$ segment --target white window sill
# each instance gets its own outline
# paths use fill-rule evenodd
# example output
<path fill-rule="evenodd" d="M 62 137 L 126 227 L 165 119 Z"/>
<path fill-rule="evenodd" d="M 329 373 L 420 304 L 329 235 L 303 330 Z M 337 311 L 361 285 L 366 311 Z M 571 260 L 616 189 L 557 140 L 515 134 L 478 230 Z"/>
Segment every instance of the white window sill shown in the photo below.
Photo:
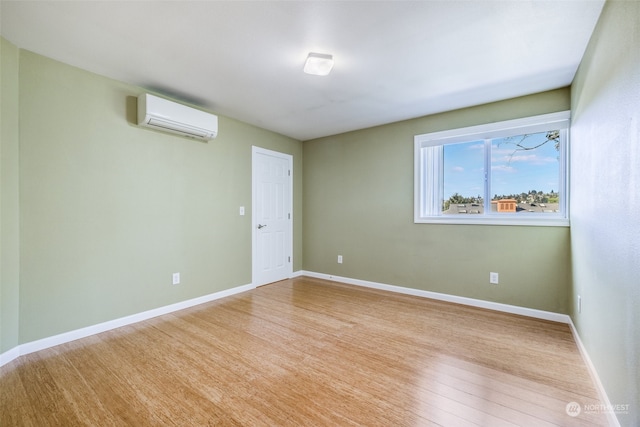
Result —
<path fill-rule="evenodd" d="M 424 218 L 414 218 L 414 223 L 435 224 L 481 225 L 521 226 L 569 227 L 570 223 L 569 219 L 560 217 L 555 217 L 551 218 L 538 216 L 534 217 L 532 216 L 525 218 L 488 216 L 476 217 L 469 215 L 462 216 L 458 215 L 443 216 Z"/>

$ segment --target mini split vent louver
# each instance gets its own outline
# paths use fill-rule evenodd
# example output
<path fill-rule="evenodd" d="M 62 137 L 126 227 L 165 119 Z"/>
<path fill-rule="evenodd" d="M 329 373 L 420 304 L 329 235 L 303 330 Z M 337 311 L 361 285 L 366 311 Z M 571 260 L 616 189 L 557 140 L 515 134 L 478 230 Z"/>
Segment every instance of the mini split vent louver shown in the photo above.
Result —
<path fill-rule="evenodd" d="M 218 119 L 216 115 L 211 114 L 180 104 L 148 94 L 143 94 L 138 97 L 138 123 L 139 125 L 163 131 L 203 140 L 209 140 L 217 137 L 218 127 Z"/>

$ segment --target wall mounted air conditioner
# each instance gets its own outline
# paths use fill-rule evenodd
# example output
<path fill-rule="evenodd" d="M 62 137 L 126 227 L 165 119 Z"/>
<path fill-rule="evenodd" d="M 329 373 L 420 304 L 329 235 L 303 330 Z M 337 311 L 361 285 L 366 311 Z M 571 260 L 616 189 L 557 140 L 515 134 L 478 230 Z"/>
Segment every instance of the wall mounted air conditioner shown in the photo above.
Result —
<path fill-rule="evenodd" d="M 148 94 L 143 94 L 138 97 L 138 124 L 144 126 L 158 130 L 168 132 L 199 139 L 208 140 L 216 138 L 218 130 L 218 116 Z"/>

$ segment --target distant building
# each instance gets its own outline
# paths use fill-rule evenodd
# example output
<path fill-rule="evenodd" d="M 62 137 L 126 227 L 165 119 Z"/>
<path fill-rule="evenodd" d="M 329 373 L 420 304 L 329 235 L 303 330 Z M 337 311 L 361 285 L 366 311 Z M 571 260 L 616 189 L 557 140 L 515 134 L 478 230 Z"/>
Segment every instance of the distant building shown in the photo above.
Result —
<path fill-rule="evenodd" d="M 517 202 L 515 199 L 501 199 L 497 200 L 492 200 L 491 203 L 497 205 L 497 212 L 510 212 L 514 213 L 516 212 Z"/>

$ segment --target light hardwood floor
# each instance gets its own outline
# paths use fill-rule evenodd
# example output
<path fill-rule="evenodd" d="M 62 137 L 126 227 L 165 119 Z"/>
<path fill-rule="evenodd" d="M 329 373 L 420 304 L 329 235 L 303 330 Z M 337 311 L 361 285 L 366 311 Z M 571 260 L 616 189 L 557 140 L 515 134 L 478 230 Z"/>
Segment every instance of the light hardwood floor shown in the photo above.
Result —
<path fill-rule="evenodd" d="M 591 404 L 600 403 L 589 375 L 567 325 L 432 300 L 306 278 L 298 278 L 265 286 L 258 289 L 27 355 L 0 368 L 0 426 L 150 425 L 301 426 L 577 426 L 607 425 L 604 415 L 583 413 L 574 418 L 566 414 L 567 403 Z"/>

